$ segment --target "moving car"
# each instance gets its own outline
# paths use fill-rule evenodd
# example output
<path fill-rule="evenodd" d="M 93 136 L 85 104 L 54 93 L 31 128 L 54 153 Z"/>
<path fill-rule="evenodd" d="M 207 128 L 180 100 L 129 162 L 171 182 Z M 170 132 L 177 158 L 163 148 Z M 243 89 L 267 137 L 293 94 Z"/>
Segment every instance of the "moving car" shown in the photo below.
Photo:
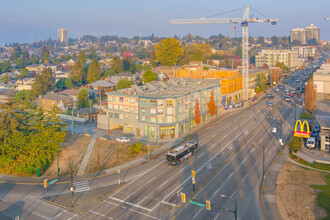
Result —
<path fill-rule="evenodd" d="M 267 102 L 267 104 L 266 102 L 267 106 L 272 106 L 274 104 L 271 102 Z"/>
<path fill-rule="evenodd" d="M 285 87 L 282 85 L 280 85 L 279 88 L 282 89 Z"/>
<path fill-rule="evenodd" d="M 294 94 L 292 93 L 289 94 L 290 97 L 294 97 Z"/>
<path fill-rule="evenodd" d="M 119 142 L 126 143 L 128 143 L 132 140 L 128 137 L 122 137 L 114 139 Z"/>
<path fill-rule="evenodd" d="M 302 105 L 304 103 L 300 100 L 298 100 L 297 103 L 298 105 Z"/>
<path fill-rule="evenodd" d="M 289 96 L 288 95 L 285 99 L 285 101 L 290 102 L 291 101 L 291 97 Z"/>

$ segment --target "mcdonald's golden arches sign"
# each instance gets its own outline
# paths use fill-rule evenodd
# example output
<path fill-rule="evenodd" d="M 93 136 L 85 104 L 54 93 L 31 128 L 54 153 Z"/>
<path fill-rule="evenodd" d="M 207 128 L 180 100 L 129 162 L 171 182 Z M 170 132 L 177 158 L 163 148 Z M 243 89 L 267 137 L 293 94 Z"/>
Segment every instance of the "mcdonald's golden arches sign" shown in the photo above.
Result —
<path fill-rule="evenodd" d="M 309 138 L 311 134 L 310 131 L 309 125 L 307 121 L 303 121 L 303 122 L 302 124 L 301 120 L 297 120 L 295 126 L 294 132 L 294 136 L 298 137 Z M 300 130 L 297 130 L 298 124 L 300 125 Z M 306 130 L 305 132 L 305 128 L 306 126 Z"/>

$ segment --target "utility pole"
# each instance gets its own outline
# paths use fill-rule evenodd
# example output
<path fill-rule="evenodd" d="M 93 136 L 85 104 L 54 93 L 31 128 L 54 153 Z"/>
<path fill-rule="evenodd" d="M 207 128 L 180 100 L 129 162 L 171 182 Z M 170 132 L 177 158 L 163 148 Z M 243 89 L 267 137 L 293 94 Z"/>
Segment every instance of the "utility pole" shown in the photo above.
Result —
<path fill-rule="evenodd" d="M 72 100 L 73 103 L 72 108 L 72 124 L 71 125 L 72 129 L 71 133 L 73 134 L 73 133 L 74 119 L 73 121 L 74 110 L 75 104 L 73 98 Z"/>
<path fill-rule="evenodd" d="M 59 166 L 59 144 L 57 147 L 57 172 L 59 178 L 60 169 Z"/>
<path fill-rule="evenodd" d="M 295 123 L 296 121 L 296 102 L 295 104 Z"/>
<path fill-rule="evenodd" d="M 71 194 L 71 206 L 73 209 L 74 205 L 73 199 L 74 193 L 73 178 L 73 161 L 71 161 L 71 184 L 70 188 Z"/>

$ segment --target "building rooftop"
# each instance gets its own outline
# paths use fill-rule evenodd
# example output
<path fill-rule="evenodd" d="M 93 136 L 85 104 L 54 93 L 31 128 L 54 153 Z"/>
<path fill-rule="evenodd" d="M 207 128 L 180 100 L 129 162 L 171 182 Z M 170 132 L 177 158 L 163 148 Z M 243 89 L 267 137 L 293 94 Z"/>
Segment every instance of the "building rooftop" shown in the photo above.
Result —
<path fill-rule="evenodd" d="M 49 93 L 48 93 L 42 97 L 42 99 L 49 100 L 54 100 L 59 101 L 69 99 L 70 99 L 72 98 L 66 95 L 61 94 L 52 92 L 51 92 Z"/>
<path fill-rule="evenodd" d="M 211 87 L 220 86 L 220 82 L 216 83 L 217 82 L 195 81 L 190 81 L 188 82 L 180 77 L 179 79 L 171 79 L 166 83 L 159 81 L 155 81 L 146 84 L 142 86 L 133 85 L 131 88 L 119 90 L 111 92 L 105 93 L 108 95 L 136 95 L 148 97 L 160 98 L 177 97 L 200 90 L 207 89 Z"/>
<path fill-rule="evenodd" d="M 321 128 L 330 129 L 330 116 L 320 115 L 316 115 L 316 118 L 320 124 Z"/>
<path fill-rule="evenodd" d="M 112 87 L 116 86 L 115 84 L 105 80 L 98 80 L 98 81 L 91 83 L 90 86 L 95 87 Z"/>

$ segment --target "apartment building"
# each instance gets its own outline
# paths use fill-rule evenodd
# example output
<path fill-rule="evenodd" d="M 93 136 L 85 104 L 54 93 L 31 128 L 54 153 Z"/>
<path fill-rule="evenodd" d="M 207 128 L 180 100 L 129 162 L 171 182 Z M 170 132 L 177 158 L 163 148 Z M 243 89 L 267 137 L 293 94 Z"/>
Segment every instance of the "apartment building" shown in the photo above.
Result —
<path fill-rule="evenodd" d="M 317 100 L 330 100 L 330 65 L 329 63 L 325 63 L 327 64 L 323 64 L 316 72 L 313 73 L 314 89 L 315 88 L 317 92 Z"/>
<path fill-rule="evenodd" d="M 99 114 L 97 122 L 99 128 L 107 130 L 112 129 L 121 129 L 125 133 L 130 133 L 137 135 L 150 136 L 150 138 L 177 137 L 187 133 L 197 125 L 195 119 L 195 114 L 196 100 L 199 105 L 199 110 L 201 117 L 201 123 L 211 118 L 207 103 L 211 100 L 210 99 L 212 92 L 216 105 L 217 113 L 221 108 L 221 101 L 220 84 L 216 83 L 197 81 L 188 82 L 182 79 L 170 79 L 166 84 L 161 81 L 154 81 L 141 86 L 132 85 L 132 88 L 109 92 L 107 93 L 108 101 L 107 108 L 103 110 L 105 114 Z"/>
<path fill-rule="evenodd" d="M 63 42 L 68 43 L 68 31 L 66 29 L 62 28 L 58 30 L 58 39 L 61 43 Z"/>
<path fill-rule="evenodd" d="M 294 69 L 298 67 L 298 52 L 294 50 L 290 50 L 286 49 L 274 50 L 270 49 L 268 50 L 263 50 L 256 55 L 255 63 L 257 68 L 262 68 L 264 64 L 266 64 L 270 67 L 274 67 L 276 63 L 283 63 L 287 66 L 292 69 Z"/>
<path fill-rule="evenodd" d="M 301 45 L 305 45 L 308 44 L 308 41 L 314 39 L 315 39 L 318 44 L 320 41 L 320 29 L 315 26 L 312 23 L 311 25 L 305 28 L 295 28 L 290 31 L 290 42 L 292 43 L 295 41 L 299 41 Z"/>
<path fill-rule="evenodd" d="M 292 51 L 293 50 L 297 51 L 299 59 L 300 58 L 305 58 L 312 57 L 316 57 L 317 53 L 317 48 L 314 46 L 295 46 L 297 47 L 292 47 Z"/>

